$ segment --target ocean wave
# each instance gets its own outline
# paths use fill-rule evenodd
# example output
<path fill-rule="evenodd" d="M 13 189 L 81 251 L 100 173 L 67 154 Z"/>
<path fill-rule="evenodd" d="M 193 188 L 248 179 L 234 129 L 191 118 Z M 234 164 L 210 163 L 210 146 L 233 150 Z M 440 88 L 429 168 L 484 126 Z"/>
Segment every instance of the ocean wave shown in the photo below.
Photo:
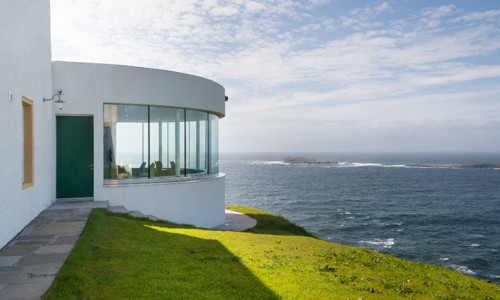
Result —
<path fill-rule="evenodd" d="M 469 246 L 472 247 L 477 247 L 481 245 L 479 244 L 473 243 Z"/>
<path fill-rule="evenodd" d="M 390 164 L 385 164 L 369 162 L 365 163 L 366 162 L 339 162 L 338 164 L 320 165 L 325 168 L 349 168 L 368 167 L 372 167 L 405 168 L 410 168 L 406 165 Z M 254 165 L 291 165 L 290 163 L 286 163 L 282 161 L 273 161 L 255 160 L 248 163 Z M 296 164 L 302 166 L 306 166 L 309 164 Z M 313 163 L 314 167 L 319 165 L 314 164 Z"/>
<path fill-rule="evenodd" d="M 378 246 L 383 246 L 383 248 L 388 248 L 390 249 L 395 243 L 395 239 L 393 238 L 390 238 L 386 239 L 375 239 L 371 241 L 360 241 L 357 243 L 366 244 Z"/>
<path fill-rule="evenodd" d="M 255 165 L 289 165 L 289 163 L 286 163 L 282 161 L 253 161 L 249 163 Z"/>
<path fill-rule="evenodd" d="M 474 275 L 477 273 L 467 268 L 469 267 L 453 264 L 449 267 L 454 270 L 461 273 L 469 275 Z"/>
<path fill-rule="evenodd" d="M 379 163 L 375 163 L 367 162 L 369 163 L 351 162 L 339 162 L 337 166 L 336 164 L 336 167 L 355 167 L 353 168 L 362 167 L 394 167 L 392 168 L 408 167 L 405 165 L 393 165 L 389 164 L 389 165 Z"/>
<path fill-rule="evenodd" d="M 402 222 L 398 222 L 394 223 L 384 223 L 383 226 L 400 226 L 404 223 Z"/>
<path fill-rule="evenodd" d="M 339 162 L 338 165 L 340 167 L 360 167 L 377 166 L 383 166 L 382 164 L 376 163 L 365 163 L 347 162 Z"/>

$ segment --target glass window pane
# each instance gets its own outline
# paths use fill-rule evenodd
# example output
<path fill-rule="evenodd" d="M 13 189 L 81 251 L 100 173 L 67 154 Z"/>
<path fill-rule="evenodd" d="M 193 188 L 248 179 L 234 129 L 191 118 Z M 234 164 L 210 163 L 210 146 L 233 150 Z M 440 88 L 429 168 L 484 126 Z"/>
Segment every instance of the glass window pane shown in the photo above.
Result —
<path fill-rule="evenodd" d="M 148 177 L 147 160 L 148 162 L 148 117 L 147 106 L 120 105 L 104 104 L 104 179 L 118 179 L 141 178 Z"/>
<path fill-rule="evenodd" d="M 217 115 L 209 114 L 209 123 L 210 121 L 209 128 L 210 132 L 209 133 L 209 151 L 210 155 L 209 162 L 209 173 L 215 173 L 219 172 L 219 168 L 218 157 L 219 156 L 218 149 L 218 119 Z"/>
<path fill-rule="evenodd" d="M 150 165 L 151 169 L 151 177 L 183 176 L 185 167 L 184 164 L 184 110 L 164 107 L 150 107 L 150 131 L 151 161 Z"/>
<path fill-rule="evenodd" d="M 218 117 L 205 112 L 165 107 L 105 104 L 104 109 L 104 179 L 153 178 L 179 176 L 192 176 L 218 172 Z"/>
<path fill-rule="evenodd" d="M 208 114 L 209 113 L 191 110 L 186 110 L 186 136 L 187 174 L 189 175 L 193 175 L 208 174 L 208 133 L 207 129 L 208 123 Z"/>

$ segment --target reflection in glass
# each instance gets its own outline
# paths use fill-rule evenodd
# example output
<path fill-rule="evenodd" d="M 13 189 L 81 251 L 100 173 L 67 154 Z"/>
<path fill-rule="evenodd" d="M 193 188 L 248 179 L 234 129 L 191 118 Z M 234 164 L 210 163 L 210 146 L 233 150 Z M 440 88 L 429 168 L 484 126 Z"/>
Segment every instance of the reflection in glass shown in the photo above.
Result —
<path fill-rule="evenodd" d="M 147 137 L 148 111 L 146 106 L 123 105 L 112 105 L 104 104 L 104 179 L 124 179 L 136 177 L 148 177 L 147 162 L 148 144 Z"/>
<path fill-rule="evenodd" d="M 210 114 L 209 117 L 209 126 L 210 130 L 209 135 L 210 136 L 209 147 L 210 158 L 209 173 L 215 173 L 219 172 L 218 157 L 218 117 L 214 115 Z"/>
<path fill-rule="evenodd" d="M 150 157 L 151 161 L 150 165 L 151 171 L 151 177 L 179 176 L 184 175 L 184 110 L 162 107 L 150 107 L 150 144 L 151 148 Z"/>
<path fill-rule="evenodd" d="M 161 177 L 190 176 L 218 173 L 218 116 L 204 112 L 185 109 L 151 106 L 104 104 L 104 179 L 157 178 Z"/>
<path fill-rule="evenodd" d="M 193 175 L 204 174 L 208 173 L 207 157 L 208 153 L 208 133 L 207 129 L 208 123 L 208 113 L 199 111 L 187 110 L 186 113 L 186 138 L 187 174 Z"/>

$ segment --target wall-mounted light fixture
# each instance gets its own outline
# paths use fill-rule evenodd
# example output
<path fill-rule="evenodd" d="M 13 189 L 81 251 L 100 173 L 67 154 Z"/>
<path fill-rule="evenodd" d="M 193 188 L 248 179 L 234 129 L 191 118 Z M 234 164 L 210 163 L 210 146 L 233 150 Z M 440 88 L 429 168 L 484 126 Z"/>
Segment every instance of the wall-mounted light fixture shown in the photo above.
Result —
<path fill-rule="evenodd" d="M 62 104 L 66 102 L 62 100 L 61 101 L 60 97 L 62 93 L 62 90 L 58 90 L 50 99 L 44 98 L 43 97 L 43 102 L 48 101 L 52 101 L 57 95 L 57 100 L 56 100 L 53 102 L 58 104 L 59 111 L 60 110 L 62 110 Z"/>

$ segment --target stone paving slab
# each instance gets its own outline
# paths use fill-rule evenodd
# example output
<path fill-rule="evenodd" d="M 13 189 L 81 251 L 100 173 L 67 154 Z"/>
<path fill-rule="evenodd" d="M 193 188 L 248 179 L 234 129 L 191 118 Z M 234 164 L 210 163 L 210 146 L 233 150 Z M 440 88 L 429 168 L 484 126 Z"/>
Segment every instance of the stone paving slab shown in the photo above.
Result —
<path fill-rule="evenodd" d="M 33 231 L 33 233 L 38 234 L 57 234 L 68 233 L 81 232 L 85 225 L 85 223 L 83 222 L 79 222 L 75 223 L 67 223 L 45 224 L 41 224 L 37 229 Z"/>
<path fill-rule="evenodd" d="M 58 237 L 53 243 L 55 245 L 66 244 L 70 244 L 72 245 L 76 243 L 76 242 L 79 238 L 79 234 L 72 234 L 74 235 L 70 235 L 62 236 Z"/>
<path fill-rule="evenodd" d="M 53 280 L 61 267 L 61 264 L 57 263 L 52 263 L 48 264 L 38 265 L 29 266 L 25 267 L 17 278 L 12 280 L 10 284 L 24 284 L 35 283 L 39 280 L 46 280 L 48 279 Z"/>
<path fill-rule="evenodd" d="M 47 211 L 56 210 L 65 210 L 84 209 L 103 208 L 107 208 L 108 206 L 108 202 L 106 201 L 86 201 L 78 202 L 74 202 L 56 203 L 51 206 L 47 209 Z"/>
<path fill-rule="evenodd" d="M 20 235 L 27 235 L 32 233 L 38 226 L 38 224 L 32 222 L 26 226 L 19 234 Z"/>
<path fill-rule="evenodd" d="M 70 245 L 64 244 L 62 245 L 54 245 L 40 246 L 35 252 L 35 254 L 41 254 L 60 253 L 70 253 L 73 248 L 73 245 Z"/>
<path fill-rule="evenodd" d="M 21 246 L 19 247 L 6 247 L 0 251 L 0 256 L 4 256 L 21 255 L 28 255 L 33 253 L 33 251 L 37 248 L 34 246 Z"/>
<path fill-rule="evenodd" d="M 62 264 L 68 255 L 70 253 L 48 253 L 46 254 L 35 254 L 21 257 L 21 258 L 18 263 L 21 266 L 25 266 L 43 264 L 56 263 L 60 263 Z"/>
<path fill-rule="evenodd" d="M 29 240 L 38 239 L 49 239 L 49 240 L 53 238 L 55 236 L 53 235 L 19 235 L 14 239 L 17 241 Z"/>
<path fill-rule="evenodd" d="M 54 221 L 57 223 L 63 223 L 80 222 L 86 222 L 86 219 L 84 218 L 74 218 L 72 219 L 58 219 Z"/>
<path fill-rule="evenodd" d="M 23 256 L 1 256 L 0 259 L 0 266 L 13 266 L 19 262 L 22 257 Z"/>
<path fill-rule="evenodd" d="M 15 279 L 16 275 L 22 273 L 20 272 L 21 270 L 19 268 L 18 270 L 12 271 L 0 271 L 0 284 L 6 284 L 10 281 L 14 279 Z"/>
<path fill-rule="evenodd" d="M 52 238 L 48 239 L 25 239 L 17 241 L 14 241 L 9 244 L 10 247 L 29 246 L 38 246 L 47 244 L 51 242 Z"/>

